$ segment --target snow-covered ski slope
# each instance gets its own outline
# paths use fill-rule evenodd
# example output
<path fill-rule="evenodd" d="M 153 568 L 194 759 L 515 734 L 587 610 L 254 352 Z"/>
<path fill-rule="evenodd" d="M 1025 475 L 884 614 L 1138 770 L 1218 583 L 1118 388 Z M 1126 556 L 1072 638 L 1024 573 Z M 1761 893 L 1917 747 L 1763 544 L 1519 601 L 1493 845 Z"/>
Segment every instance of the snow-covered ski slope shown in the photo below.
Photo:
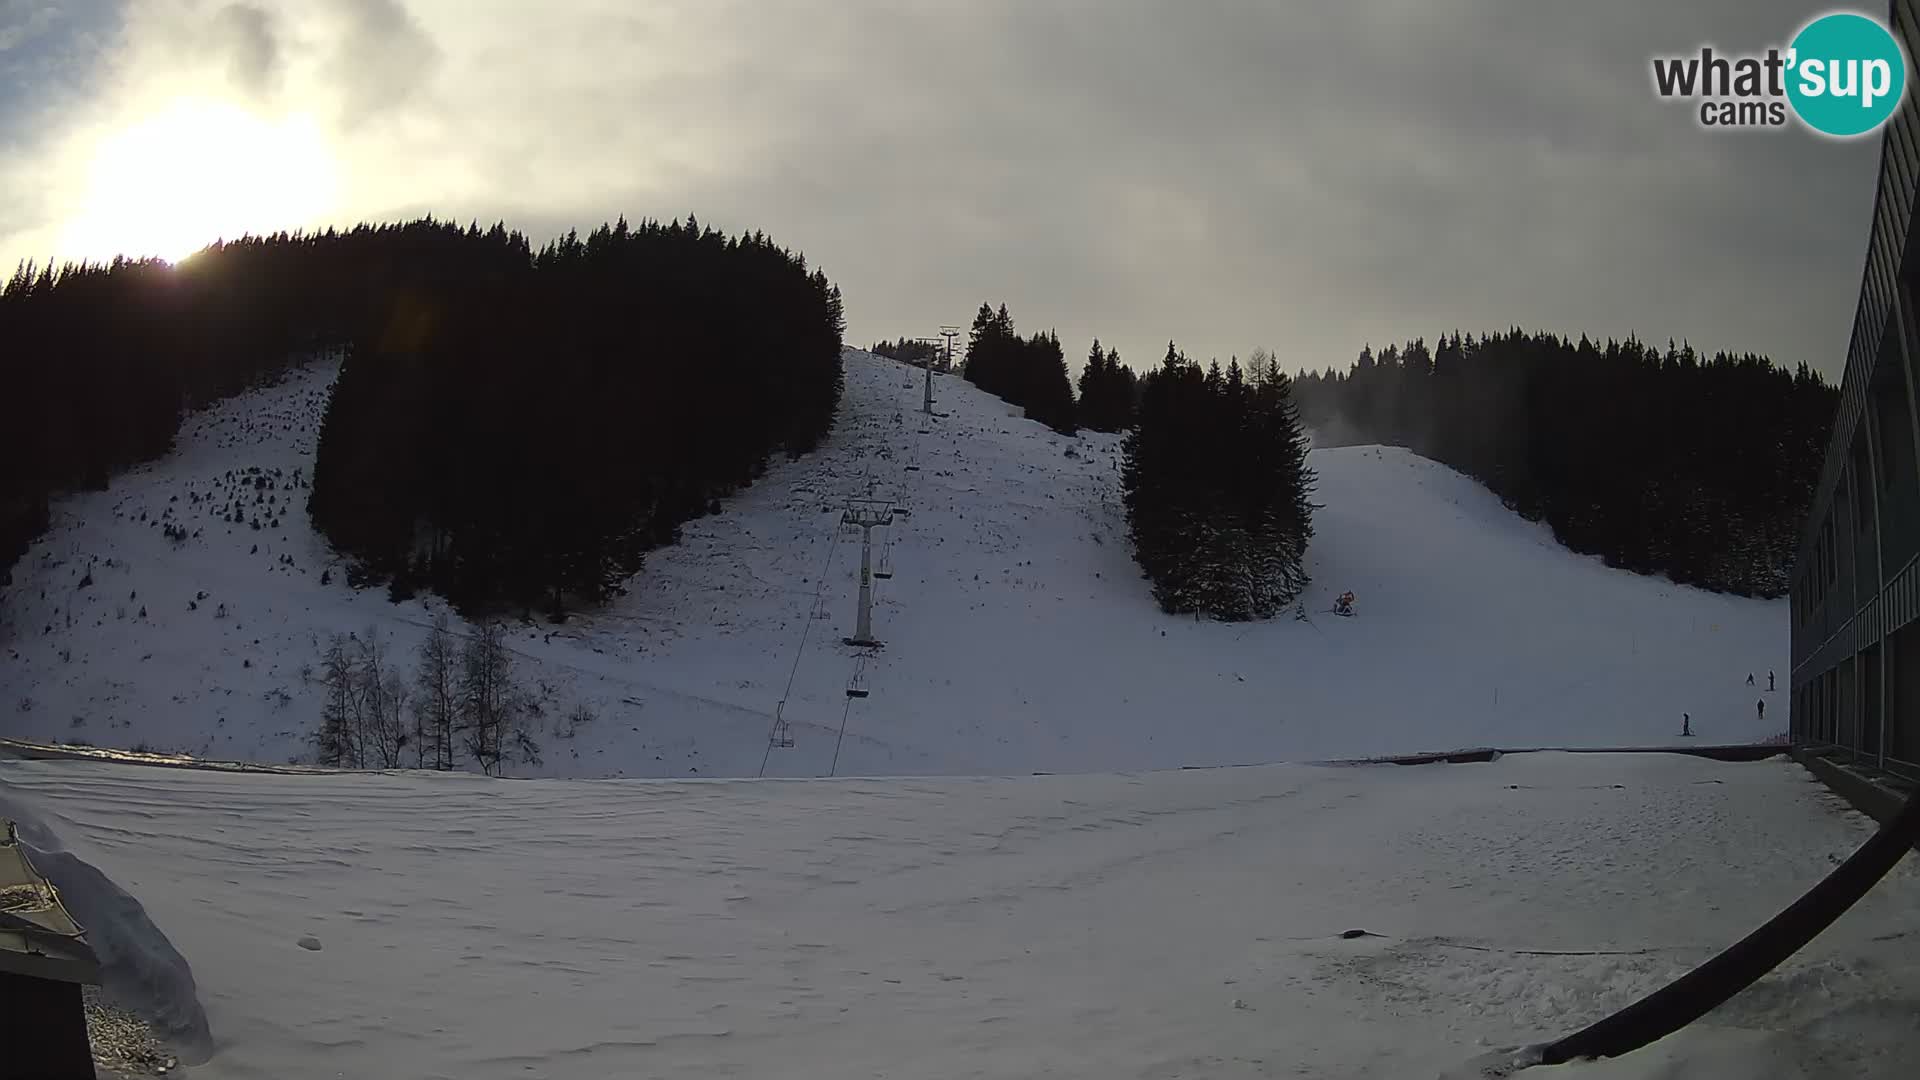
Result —
<path fill-rule="evenodd" d="M 189 1078 L 514 1077 L 1196 1077 L 1433 1078 L 1495 1048 L 1544 1041 L 1599 1018 L 1694 966 L 1792 901 L 1864 838 L 1871 826 L 1785 759 L 1735 766 L 1673 755 L 1534 754 L 1478 765 L 1246 768 L 1097 776 L 796 781 L 504 781 L 450 774 L 247 775 L 62 762 L 0 762 L 0 802 L 47 824 L 59 842 L 130 891 L 192 967 L 217 1051 Z M 1915 996 L 1920 987 L 1920 865 L 1910 859 L 1804 952 L 1689 1030 L 1617 1062 L 1527 1072 L 1522 1076 L 1713 1080 L 1920 1076 Z"/>
<path fill-rule="evenodd" d="M 1119 493 L 1119 438 L 1058 436 L 956 378 L 936 378 L 937 419 L 920 416 L 921 374 L 886 359 L 849 351 L 846 396 L 835 431 L 819 452 L 776 466 L 716 515 L 688 524 L 682 544 L 654 553 L 626 599 L 566 625 L 516 624 L 511 645 L 543 711 L 544 765 L 511 767 L 518 774 L 605 776 L 951 774 L 1097 771 L 1363 756 L 1487 745 L 1623 746 L 1676 742 L 1684 711 L 1702 742 L 1756 741 L 1786 729 L 1786 693 L 1765 694 L 1766 670 L 1787 670 L 1787 605 L 1700 593 L 1569 553 L 1470 479 L 1399 449 L 1345 448 L 1312 453 L 1319 480 L 1307 620 L 1229 626 L 1159 614 L 1129 554 Z M 407 658 L 433 615 L 434 601 L 389 602 L 381 590 L 354 592 L 306 521 L 304 505 L 313 447 L 331 371 L 317 366 L 188 420 L 173 456 L 57 506 L 55 526 L 21 562 L 0 606 L 0 734 L 276 762 L 300 758 L 318 714 L 319 688 L 303 679 L 328 634 L 377 626 Z M 855 617 L 860 543 L 835 527 L 848 498 L 894 498 L 911 513 L 875 532 L 876 558 L 894 573 L 877 584 L 878 653 L 844 646 Z M 769 751 L 769 732 L 782 699 L 796 745 Z M 241 525 L 216 518 L 257 468 L 267 487 L 244 487 Z M 1356 618 L 1326 614 L 1336 593 L 1357 593 Z M 176 546 L 155 521 L 179 522 L 200 534 Z M 562 718 L 584 702 L 597 718 L 581 726 Z M 869 696 L 845 695 L 857 677 Z"/>

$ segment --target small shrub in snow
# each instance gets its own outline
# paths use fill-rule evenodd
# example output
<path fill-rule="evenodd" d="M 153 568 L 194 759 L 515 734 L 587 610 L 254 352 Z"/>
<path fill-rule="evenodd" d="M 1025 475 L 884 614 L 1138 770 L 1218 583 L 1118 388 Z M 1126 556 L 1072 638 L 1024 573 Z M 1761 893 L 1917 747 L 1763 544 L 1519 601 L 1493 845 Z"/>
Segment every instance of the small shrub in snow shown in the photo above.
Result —
<path fill-rule="evenodd" d="M 516 749 L 516 758 L 527 765 L 537 766 L 542 763 L 539 745 L 525 727 L 516 727 L 512 733 Z"/>
<path fill-rule="evenodd" d="M 594 712 L 584 703 L 580 703 L 555 723 L 554 736 L 563 739 L 573 739 L 581 727 L 591 725 L 596 719 Z"/>

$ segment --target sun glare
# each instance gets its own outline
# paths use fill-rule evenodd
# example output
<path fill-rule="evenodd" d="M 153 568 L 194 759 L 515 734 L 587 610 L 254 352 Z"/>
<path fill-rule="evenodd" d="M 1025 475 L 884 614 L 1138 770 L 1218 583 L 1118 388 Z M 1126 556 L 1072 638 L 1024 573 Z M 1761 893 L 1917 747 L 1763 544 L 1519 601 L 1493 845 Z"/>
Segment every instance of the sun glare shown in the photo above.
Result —
<path fill-rule="evenodd" d="M 64 229 L 62 257 L 103 260 L 119 254 L 179 260 L 217 239 L 294 229 L 319 222 L 335 208 L 336 166 L 323 133 L 305 116 L 271 120 L 227 103 L 183 99 L 101 139 L 94 152 L 78 211 Z"/>

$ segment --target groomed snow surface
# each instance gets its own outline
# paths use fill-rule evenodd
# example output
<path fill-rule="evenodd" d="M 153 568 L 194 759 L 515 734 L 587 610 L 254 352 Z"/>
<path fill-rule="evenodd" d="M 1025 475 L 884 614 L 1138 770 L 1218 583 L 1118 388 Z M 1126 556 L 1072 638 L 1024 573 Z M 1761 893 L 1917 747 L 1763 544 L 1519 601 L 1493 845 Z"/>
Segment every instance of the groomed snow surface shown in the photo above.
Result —
<path fill-rule="evenodd" d="M 688 524 L 683 543 L 654 553 L 625 600 L 562 626 L 516 623 L 511 638 L 523 682 L 540 700 L 544 763 L 510 765 L 516 776 L 968 775 L 1120 770 L 1358 757 L 1477 746 L 1643 746 L 1675 743 L 1686 711 L 1701 742 L 1748 742 L 1786 729 L 1786 693 L 1766 694 L 1766 671 L 1787 672 L 1787 605 L 1700 593 L 1571 554 L 1468 478 L 1400 449 L 1346 448 L 1312 453 L 1319 479 L 1307 620 L 1231 625 L 1162 616 L 1129 554 L 1119 490 L 1117 436 L 1060 437 L 956 378 L 936 378 L 937 419 L 920 416 L 921 373 L 880 357 L 849 351 L 846 396 L 835 430 L 821 451 L 775 467 L 716 515 Z M 376 626 L 408 664 L 437 601 L 388 602 L 384 590 L 355 591 L 304 513 L 313 448 L 333 370 L 317 365 L 188 420 L 173 456 L 115 480 L 110 491 L 66 498 L 0 598 L 0 735 L 279 763 L 308 757 L 321 689 L 308 678 L 329 635 Z M 875 533 L 876 556 L 894 575 L 878 582 L 874 627 L 887 646 L 872 656 L 842 644 L 855 622 L 859 541 L 835 528 L 848 497 L 892 497 L 911 512 Z M 767 751 L 776 708 L 784 698 L 796 746 Z M 1326 614 L 1337 593 L 1357 593 L 1358 617 Z M 176 522 L 199 534 L 176 546 L 162 531 Z M 597 718 L 582 726 L 563 719 L 583 703 Z M 219 520 L 238 490 L 243 522 Z M 857 676 L 870 695 L 845 696 Z"/>
<path fill-rule="evenodd" d="M 460 774 L 239 775 L 74 762 L 0 763 L 0 796 L 30 809 L 71 850 L 132 892 L 193 967 L 216 1050 L 192 1078 L 519 1077 L 1436 1077 L 1497 1047 L 1542 1042 L 1600 1017 L 1698 963 L 1787 904 L 1858 844 L 1870 826 L 1784 759 L 1734 766 L 1674 755 L 1524 754 L 1481 765 L 1243 768 L 1130 775 L 813 781 L 501 781 Z M 1539 1070 L 1525 1075 L 1708 1080 L 1920 1076 L 1920 875 L 1911 859 L 1807 950 L 1692 1029 L 1618 1061 Z"/>

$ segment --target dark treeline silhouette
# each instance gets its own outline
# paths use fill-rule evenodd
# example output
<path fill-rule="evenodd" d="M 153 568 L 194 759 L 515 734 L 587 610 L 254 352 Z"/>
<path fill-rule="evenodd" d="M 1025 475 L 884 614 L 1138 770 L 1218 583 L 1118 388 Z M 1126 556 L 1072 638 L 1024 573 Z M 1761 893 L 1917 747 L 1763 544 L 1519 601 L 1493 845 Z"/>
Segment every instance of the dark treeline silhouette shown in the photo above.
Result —
<path fill-rule="evenodd" d="M 1080 424 L 1095 431 L 1118 432 L 1132 424 L 1140 390 L 1139 381 L 1132 369 L 1123 364 L 1116 348 L 1103 351 L 1097 337 L 1093 342 L 1078 382 L 1077 418 Z"/>
<path fill-rule="evenodd" d="M 47 524 L 49 498 L 67 490 L 103 488 L 116 470 L 167 453 L 183 413 L 274 378 L 306 351 L 342 346 L 348 354 L 324 425 L 312 496 L 316 525 L 374 575 L 441 588 L 470 609 L 599 596 L 647 545 L 672 537 L 675 525 L 756 474 L 769 451 L 805 452 L 828 430 L 840 390 L 841 298 L 824 276 L 759 234 L 730 239 L 694 223 L 603 226 L 584 242 L 573 234 L 536 254 L 522 233 L 423 221 L 246 239 L 212 246 L 175 266 L 156 260 L 18 270 L 0 298 L 0 566 L 9 566 Z"/>
<path fill-rule="evenodd" d="M 923 367 L 931 359 L 935 371 L 944 372 L 950 370 L 945 344 L 911 339 L 903 337 L 897 341 L 883 340 L 873 345 L 868 351 L 878 355 Z"/>
<path fill-rule="evenodd" d="M 840 295 L 821 273 L 759 235 L 730 238 L 689 223 L 601 226 L 583 240 L 573 233 L 524 260 L 511 250 L 473 252 L 469 263 L 490 267 L 449 288 L 426 290 L 411 298 L 393 332 L 369 340 L 346 361 L 321 433 L 310 507 L 317 528 L 398 592 L 429 585 L 469 612 L 540 607 L 558 620 L 572 604 L 598 602 L 638 569 L 645 551 L 676 539 L 681 522 L 718 509 L 717 500 L 757 478 L 774 451 L 797 455 L 814 448 L 830 427 L 842 386 Z"/>
<path fill-rule="evenodd" d="M 1059 338 L 1051 331 L 1020 338 L 1004 303 L 997 312 L 984 302 L 973 321 L 962 371 L 964 377 L 978 387 L 1024 409 L 1026 416 L 1067 435 L 1077 431 L 1074 396 Z"/>
<path fill-rule="evenodd" d="M 1687 345 L 1658 350 L 1631 339 L 1598 343 L 1514 330 L 1477 339 L 1455 333 L 1429 349 L 1424 340 L 1362 353 L 1349 372 L 1302 375 L 1295 383 L 1301 412 L 1320 446 L 1378 442 L 1404 446 L 1478 479 L 1523 516 L 1548 523 L 1565 546 L 1638 572 L 1664 574 L 1681 583 L 1765 598 L 1785 595 L 1801 522 L 1812 496 L 1838 393 L 1803 364 L 1791 374 L 1759 356 L 1718 354 L 1706 360 Z"/>
<path fill-rule="evenodd" d="M 459 243 L 460 231 L 430 221 L 309 236 L 281 236 L 215 245 L 177 266 L 153 259 L 42 267 L 23 264 L 0 290 L 0 481 L 0 569 L 9 568 L 48 523 L 49 499 L 63 491 L 104 489 L 114 472 L 168 452 L 182 415 L 276 376 L 303 349 L 348 340 L 357 328 L 372 325 L 379 298 L 422 263 L 421 253 Z"/>
<path fill-rule="evenodd" d="M 1249 380 L 1235 360 L 1223 373 L 1216 360 L 1205 372 L 1170 344 L 1163 365 L 1144 377 L 1137 418 L 1124 443 L 1123 490 L 1136 557 L 1162 610 L 1234 621 L 1271 617 L 1292 603 L 1309 582 L 1302 563 L 1312 534 L 1310 493 L 1314 479 L 1305 462 L 1307 447 L 1287 375 L 1268 363 Z"/>

